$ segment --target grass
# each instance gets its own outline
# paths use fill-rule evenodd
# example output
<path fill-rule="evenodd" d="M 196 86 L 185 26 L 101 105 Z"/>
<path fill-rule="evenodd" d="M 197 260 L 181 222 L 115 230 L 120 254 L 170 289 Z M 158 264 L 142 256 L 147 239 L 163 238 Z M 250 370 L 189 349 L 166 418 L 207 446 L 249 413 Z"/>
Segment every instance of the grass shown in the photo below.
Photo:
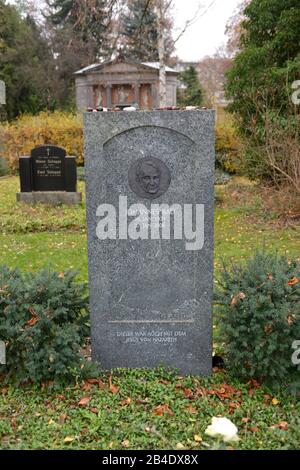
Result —
<path fill-rule="evenodd" d="M 102 374 L 100 386 L 87 383 L 61 388 L 50 388 L 0 386 L 0 448 L 5 449 L 211 449 L 215 443 L 203 433 L 214 415 L 227 416 L 235 423 L 239 430 L 240 442 L 226 446 L 236 449 L 298 449 L 300 441 L 300 402 L 279 392 L 275 395 L 268 389 L 240 383 L 225 372 L 218 371 L 209 379 L 194 377 L 179 377 L 175 374 L 162 369 L 150 370 L 122 370 L 114 372 L 111 386 L 107 375 Z M 74 207 L 53 207 L 41 206 L 29 207 L 15 202 L 15 194 L 18 190 L 18 179 L 14 177 L 0 179 L 0 223 L 1 227 L 0 244 L 0 263 L 30 271 L 49 266 L 58 271 L 64 271 L 69 268 L 78 270 L 80 280 L 87 280 L 87 248 L 84 204 Z M 276 212 L 265 208 L 263 199 L 256 187 L 236 177 L 227 187 L 217 187 L 218 202 L 215 213 L 215 267 L 217 276 L 222 259 L 240 261 L 252 255 L 254 250 L 261 246 L 300 258 L 300 229 L 298 225 L 280 226 Z M 83 397 L 89 398 L 84 406 L 79 404 Z M 80 190 L 84 191 L 84 185 L 80 182 Z"/>
<path fill-rule="evenodd" d="M 110 388 L 108 378 L 103 375 L 99 386 L 86 383 L 81 386 L 70 387 L 62 389 L 17 389 L 12 387 L 2 388 L 0 434 L 2 449 L 141 449 L 184 449 L 191 450 L 212 448 L 215 444 L 213 440 L 205 435 L 205 430 L 211 421 L 211 417 L 219 415 L 228 417 L 238 426 L 240 439 L 238 443 L 228 444 L 226 448 L 239 449 L 291 449 L 299 447 L 300 435 L 299 419 L 300 405 L 295 399 L 272 394 L 263 388 L 251 389 L 250 385 L 242 385 L 236 381 L 231 380 L 228 387 L 228 377 L 222 373 L 217 373 L 210 379 L 191 377 L 182 378 L 162 369 L 154 370 L 137 370 L 117 371 L 112 378 L 113 384 Z M 83 397 L 86 405 L 79 405 Z"/>

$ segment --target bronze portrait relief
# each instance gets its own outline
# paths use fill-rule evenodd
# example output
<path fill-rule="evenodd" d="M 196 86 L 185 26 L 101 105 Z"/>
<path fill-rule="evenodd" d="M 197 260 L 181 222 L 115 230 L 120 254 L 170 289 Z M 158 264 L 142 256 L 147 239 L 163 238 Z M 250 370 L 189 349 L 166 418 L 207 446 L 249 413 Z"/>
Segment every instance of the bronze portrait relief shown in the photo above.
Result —
<path fill-rule="evenodd" d="M 163 161 L 157 158 L 149 156 L 149 157 L 143 158 L 133 162 L 129 169 L 128 178 L 129 176 L 129 183 L 131 190 L 139 196 L 149 199 L 156 199 L 166 192 L 169 187 L 171 180 L 171 176 L 170 171 Z"/>

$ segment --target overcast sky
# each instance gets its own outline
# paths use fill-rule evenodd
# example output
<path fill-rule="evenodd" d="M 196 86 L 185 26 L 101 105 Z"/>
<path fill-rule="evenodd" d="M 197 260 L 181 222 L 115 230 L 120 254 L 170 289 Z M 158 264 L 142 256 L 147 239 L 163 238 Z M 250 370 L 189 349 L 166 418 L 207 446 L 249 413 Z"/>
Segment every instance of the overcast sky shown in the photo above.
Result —
<path fill-rule="evenodd" d="M 233 14 L 241 0 L 174 0 L 174 14 L 176 30 L 179 34 L 187 20 L 193 19 L 198 10 L 197 19 L 187 30 L 177 43 L 177 54 L 180 59 L 186 61 L 197 61 L 207 55 L 213 55 L 217 49 L 219 47 L 226 43 L 225 29 L 227 21 Z M 32 0 L 35 4 L 40 5 L 44 4 L 43 0 Z M 18 3 L 18 0 L 8 0 L 8 3 Z M 175 31 L 175 37 L 178 35 Z M 198 8 L 201 4 L 201 9 Z"/>
<path fill-rule="evenodd" d="M 183 61 L 197 61 L 207 55 L 213 55 L 217 48 L 226 42 L 225 29 L 227 21 L 233 14 L 241 0 L 206 0 L 175 0 L 175 24 L 179 29 L 189 19 L 193 18 L 199 4 L 204 6 L 199 12 L 198 19 L 185 33 L 179 40 L 177 44 L 177 54 Z M 211 4 L 213 5 L 208 9 Z"/>

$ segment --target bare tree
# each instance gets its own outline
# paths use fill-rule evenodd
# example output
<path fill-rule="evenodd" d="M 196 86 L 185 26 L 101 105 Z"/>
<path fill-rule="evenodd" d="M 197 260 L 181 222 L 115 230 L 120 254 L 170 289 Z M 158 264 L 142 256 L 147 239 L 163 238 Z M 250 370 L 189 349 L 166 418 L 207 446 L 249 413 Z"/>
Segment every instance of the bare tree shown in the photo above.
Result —
<path fill-rule="evenodd" d="M 168 2 L 168 4 L 166 4 L 165 0 L 156 0 L 157 17 L 158 37 L 158 43 L 159 69 L 159 99 L 160 107 L 165 107 L 167 104 L 166 75 L 165 50 L 165 25 L 164 20 L 166 12 L 172 2 Z"/>
<path fill-rule="evenodd" d="M 173 0 L 153 0 L 149 0 L 148 4 L 152 1 L 154 1 L 156 9 L 157 15 L 158 38 L 158 42 L 159 70 L 159 95 L 160 107 L 165 107 L 167 103 L 166 76 L 165 42 L 165 38 L 166 30 L 167 25 L 165 20 L 169 14 L 174 4 Z M 195 13 L 192 17 L 186 21 L 182 29 L 179 33 L 173 43 L 175 43 L 180 39 L 190 26 L 196 22 L 200 18 L 198 17 L 204 16 L 213 5 L 216 0 L 212 0 L 211 2 L 202 14 L 200 16 L 199 14 L 203 8 L 200 2 L 199 3 Z"/>
<path fill-rule="evenodd" d="M 241 38 L 244 32 L 243 25 L 243 21 L 245 20 L 244 11 L 248 4 L 249 4 L 250 0 L 241 0 L 241 2 L 238 6 L 232 17 L 228 21 L 226 25 L 226 33 L 229 39 L 228 39 L 226 47 L 226 51 L 229 57 L 233 57 L 239 52 L 240 48 L 240 44 Z"/>

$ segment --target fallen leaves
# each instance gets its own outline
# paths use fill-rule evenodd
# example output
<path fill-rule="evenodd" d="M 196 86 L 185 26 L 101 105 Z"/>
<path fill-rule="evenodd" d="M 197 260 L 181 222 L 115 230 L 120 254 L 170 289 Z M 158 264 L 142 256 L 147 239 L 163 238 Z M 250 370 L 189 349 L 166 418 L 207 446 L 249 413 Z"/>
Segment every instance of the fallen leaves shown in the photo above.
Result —
<path fill-rule="evenodd" d="M 289 425 L 288 422 L 284 421 L 282 421 L 277 424 L 270 427 L 270 429 L 278 429 L 286 431 L 289 429 Z"/>
<path fill-rule="evenodd" d="M 92 388 L 92 384 L 91 384 L 86 381 L 81 387 L 81 390 L 84 391 L 88 391 Z"/>
<path fill-rule="evenodd" d="M 85 406 L 90 402 L 91 398 L 91 396 L 84 396 L 86 397 L 82 397 L 79 402 L 78 405 L 81 406 Z"/>
<path fill-rule="evenodd" d="M 74 441 L 75 439 L 75 438 L 70 436 L 66 436 L 64 439 L 65 444 L 66 443 L 70 443 Z"/>
<path fill-rule="evenodd" d="M 97 387 L 101 390 L 103 390 L 107 388 L 107 385 L 101 380 L 99 379 L 95 379 L 91 378 L 93 379 L 87 379 L 83 384 L 81 387 L 81 390 L 84 391 L 90 391 L 94 385 L 95 386 Z"/>
<path fill-rule="evenodd" d="M 34 326 L 40 319 L 40 318 L 37 314 L 32 307 L 29 307 L 28 309 L 32 316 L 26 323 L 29 326 Z"/>
<path fill-rule="evenodd" d="M 256 426 L 251 426 L 250 428 L 249 426 L 249 431 L 253 432 L 251 433 L 256 433 L 260 431 L 258 427 Z"/>
<path fill-rule="evenodd" d="M 120 406 L 125 407 L 123 406 L 127 406 L 131 404 L 132 400 L 129 396 L 127 399 L 120 401 Z"/>
<path fill-rule="evenodd" d="M 229 406 L 229 413 L 232 414 L 233 414 L 236 409 L 240 408 L 241 405 L 240 402 L 230 402 L 228 406 Z"/>
<path fill-rule="evenodd" d="M 169 385 L 172 383 L 170 381 L 166 380 L 159 380 L 158 383 L 165 385 Z"/>
<path fill-rule="evenodd" d="M 236 389 L 228 384 L 222 383 L 219 388 L 212 389 L 207 392 L 210 393 L 208 394 L 217 396 L 221 401 L 223 401 L 227 399 L 233 399 L 233 398 L 241 396 L 242 392 L 241 391 Z"/>
<path fill-rule="evenodd" d="M 164 414 L 168 414 L 169 416 L 173 416 L 174 413 L 172 411 L 169 407 L 168 404 L 163 404 L 165 405 L 159 405 L 154 408 L 153 413 L 157 416 L 163 416 Z"/>
<path fill-rule="evenodd" d="M 57 394 L 55 398 L 61 401 L 65 401 L 66 400 L 66 396 L 61 394 Z"/>
<path fill-rule="evenodd" d="M 291 279 L 290 279 L 287 284 L 289 285 L 287 286 L 293 286 L 299 283 L 299 279 L 295 277 Z"/>
<path fill-rule="evenodd" d="M 185 446 L 181 443 L 180 442 L 176 444 L 176 449 L 180 450 L 184 450 L 185 448 Z"/>
<path fill-rule="evenodd" d="M 100 390 L 104 390 L 106 387 L 106 386 L 102 380 L 99 380 L 98 382 L 98 386 Z"/>
<path fill-rule="evenodd" d="M 92 407 L 90 410 L 92 413 L 97 414 L 99 413 L 99 411 L 97 407 Z"/>
<path fill-rule="evenodd" d="M 112 382 L 112 376 L 110 376 L 109 379 L 109 389 L 111 393 L 115 394 L 119 392 L 119 387 L 115 386 Z"/>
<path fill-rule="evenodd" d="M 184 388 L 183 391 L 185 397 L 188 398 L 193 398 L 194 394 L 192 390 L 188 388 Z"/>
<path fill-rule="evenodd" d="M 245 293 L 241 292 L 240 293 L 233 297 L 231 302 L 231 306 L 236 306 L 238 302 L 238 300 L 244 300 L 246 297 Z"/>
<path fill-rule="evenodd" d="M 191 405 L 189 405 L 188 409 L 187 407 L 187 412 L 191 414 L 196 414 L 197 411 L 196 408 L 195 408 Z"/>
<path fill-rule="evenodd" d="M 206 396 L 207 394 L 207 390 L 206 390 L 201 387 L 196 387 L 194 391 L 189 388 L 184 387 L 182 384 L 177 384 L 175 388 L 176 391 L 182 391 L 185 398 L 192 399 L 194 399 L 200 396 Z"/>
<path fill-rule="evenodd" d="M 272 333 L 273 331 L 273 326 L 269 324 L 268 324 L 264 326 L 264 330 L 266 335 L 268 335 Z"/>
<path fill-rule="evenodd" d="M 250 418 L 248 417 L 243 417 L 242 420 L 243 423 L 247 424 L 250 420 Z"/>
<path fill-rule="evenodd" d="M 294 315 L 288 315 L 287 318 L 287 322 L 289 325 L 293 325 L 294 324 L 296 320 L 296 316 Z"/>
<path fill-rule="evenodd" d="M 269 394 L 265 394 L 263 395 L 264 397 L 264 402 L 263 400 L 264 405 L 269 405 L 271 401 L 271 396 Z"/>
<path fill-rule="evenodd" d="M 66 413 L 62 413 L 59 417 L 58 419 L 58 423 L 60 424 L 64 424 L 67 418 L 68 417 Z"/>
<path fill-rule="evenodd" d="M 279 404 L 279 400 L 277 398 L 273 398 L 272 400 L 272 404 L 273 406 L 277 406 Z"/>

